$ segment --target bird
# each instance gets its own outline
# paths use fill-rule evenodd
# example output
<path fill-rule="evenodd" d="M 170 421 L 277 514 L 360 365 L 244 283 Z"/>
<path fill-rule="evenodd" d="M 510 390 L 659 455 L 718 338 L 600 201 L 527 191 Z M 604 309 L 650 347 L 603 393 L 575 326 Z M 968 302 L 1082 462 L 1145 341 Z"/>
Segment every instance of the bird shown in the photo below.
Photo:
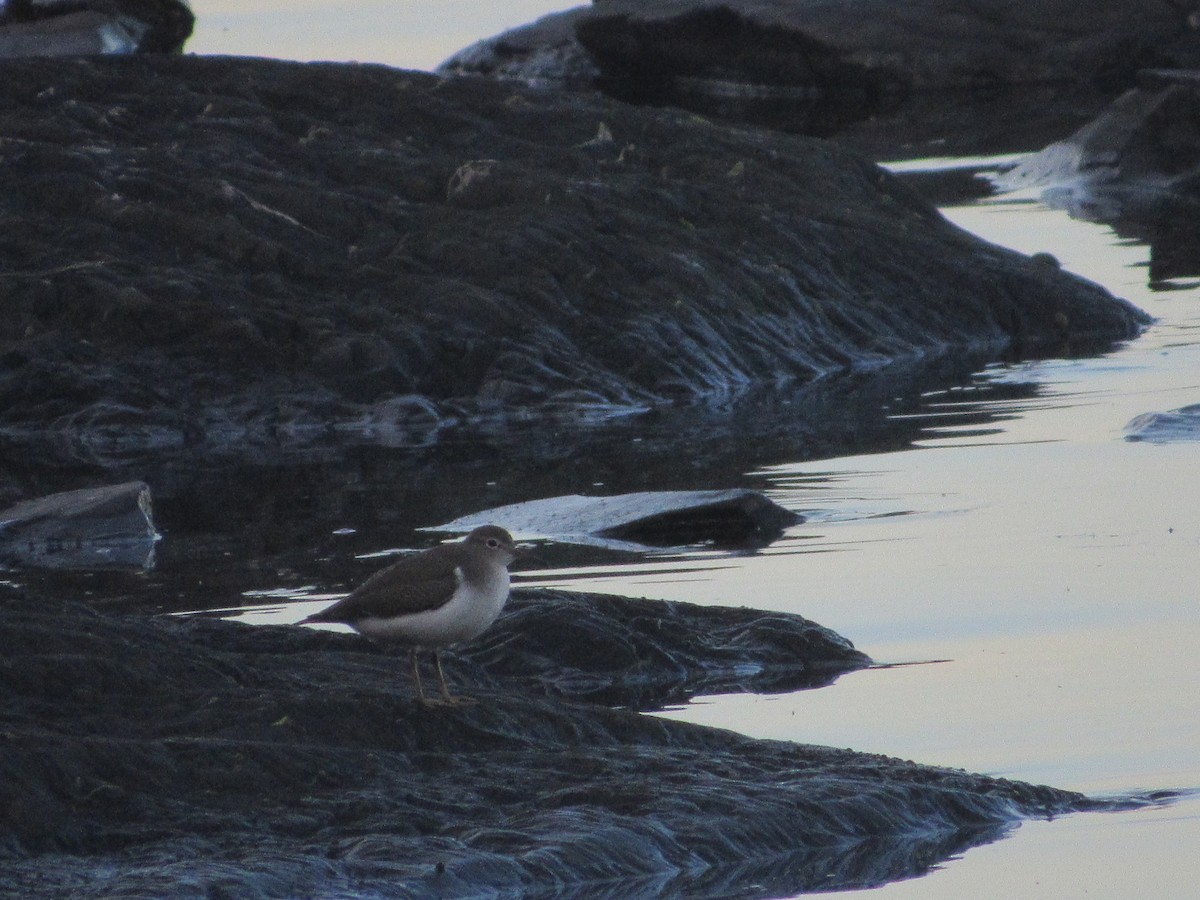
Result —
<path fill-rule="evenodd" d="M 494 524 L 475 528 L 461 541 L 442 544 L 404 558 L 372 575 L 342 600 L 302 620 L 300 624 L 343 623 L 373 641 L 410 643 L 409 661 L 419 703 L 423 706 L 470 704 L 476 701 L 468 697 L 451 695 L 442 669 L 440 651 L 443 647 L 472 640 L 487 630 L 499 615 L 510 593 L 509 565 L 522 553 L 507 530 Z M 441 692 L 441 701 L 425 696 L 417 654 L 421 648 L 432 649 Z"/>

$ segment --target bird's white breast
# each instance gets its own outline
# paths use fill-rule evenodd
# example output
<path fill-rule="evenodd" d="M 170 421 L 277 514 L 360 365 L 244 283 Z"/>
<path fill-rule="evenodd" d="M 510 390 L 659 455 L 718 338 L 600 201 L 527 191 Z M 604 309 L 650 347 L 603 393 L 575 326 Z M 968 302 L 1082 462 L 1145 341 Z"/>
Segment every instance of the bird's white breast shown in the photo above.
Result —
<path fill-rule="evenodd" d="M 381 640 L 401 640 L 428 647 L 440 647 L 471 640 L 484 632 L 498 617 L 509 595 L 510 581 L 508 571 L 500 566 L 494 576 L 468 586 L 460 569 L 455 570 L 458 585 L 450 599 L 438 608 L 391 618 L 366 618 L 357 622 L 354 627 L 365 636 Z"/>

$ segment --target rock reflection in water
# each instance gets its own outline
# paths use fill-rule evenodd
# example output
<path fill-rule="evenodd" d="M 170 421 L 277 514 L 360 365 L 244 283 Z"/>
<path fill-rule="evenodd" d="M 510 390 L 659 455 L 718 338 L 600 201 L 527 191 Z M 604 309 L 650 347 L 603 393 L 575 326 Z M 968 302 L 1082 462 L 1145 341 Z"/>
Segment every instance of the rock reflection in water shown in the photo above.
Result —
<path fill-rule="evenodd" d="M 752 473 L 782 463 L 910 448 L 926 434 L 926 413 L 961 427 L 987 428 L 1007 412 L 1001 398 L 1018 404 L 1035 395 L 1038 387 L 1018 382 L 991 383 L 973 376 L 985 359 L 958 360 L 932 359 L 918 365 L 890 367 L 882 372 L 819 382 L 794 391 L 747 394 L 735 408 L 688 408 L 660 411 L 600 428 L 524 429 L 517 427 L 450 434 L 434 447 L 405 451 L 357 446 L 327 446 L 316 458 L 307 453 L 275 463 L 203 463 L 184 454 L 131 462 L 127 471 L 144 477 L 154 490 L 158 525 L 165 538 L 157 546 L 157 567 L 147 578 L 114 580 L 104 602 L 161 609 L 165 598 L 180 597 L 178 609 L 225 608 L 245 592 L 319 583 L 325 591 L 347 590 L 380 564 L 362 556 L 397 547 L 417 547 L 430 543 L 418 528 L 507 503 L 580 491 L 611 493 L 701 489 L 734 485 L 766 489 L 771 479 Z M 41 471 L 42 460 L 22 454 L 4 459 L 10 483 L 45 483 L 52 474 L 85 482 L 100 473 Z M 543 553 L 555 567 L 628 559 L 628 554 L 551 545 Z"/>

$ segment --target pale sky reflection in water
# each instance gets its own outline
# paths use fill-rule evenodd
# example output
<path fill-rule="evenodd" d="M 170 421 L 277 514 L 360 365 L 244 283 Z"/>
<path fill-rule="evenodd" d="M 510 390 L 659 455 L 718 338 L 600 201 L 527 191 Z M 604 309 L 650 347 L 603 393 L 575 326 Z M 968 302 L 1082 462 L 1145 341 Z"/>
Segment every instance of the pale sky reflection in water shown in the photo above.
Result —
<path fill-rule="evenodd" d="M 549 0 L 421 0 L 292 0 L 188 0 L 196 18 L 195 30 L 185 49 L 190 53 L 259 56 L 306 61 L 319 60 L 373 62 L 404 68 L 430 70 L 457 51 L 484 38 L 534 20 L 550 12 L 586 5 L 586 0 L 576 2 Z"/>

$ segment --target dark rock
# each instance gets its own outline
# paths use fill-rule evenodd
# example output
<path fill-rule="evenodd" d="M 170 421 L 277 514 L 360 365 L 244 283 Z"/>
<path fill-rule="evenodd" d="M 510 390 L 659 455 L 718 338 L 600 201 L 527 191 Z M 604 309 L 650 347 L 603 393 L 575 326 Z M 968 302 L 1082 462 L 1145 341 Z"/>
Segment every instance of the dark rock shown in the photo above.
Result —
<path fill-rule="evenodd" d="M 1200 58 L 1194 3 L 1129 4 L 1123 0 L 1069 0 L 1024 4 L 1000 0 L 843 0 L 595 0 L 594 4 L 550 16 L 469 47 L 443 63 L 440 72 L 518 79 L 536 84 L 601 90 L 627 101 L 673 105 L 734 120 L 812 134 L 844 134 L 853 143 L 875 147 L 886 156 L 884 129 L 891 129 L 892 155 L 902 146 L 939 140 L 944 155 L 948 139 L 954 146 L 969 141 L 972 128 L 995 130 L 989 146 L 977 132 L 975 152 L 999 151 L 1000 130 L 1037 131 L 1048 107 L 1062 120 L 1071 121 L 1073 107 L 1095 108 L 1091 89 L 1110 96 L 1132 85 L 1139 67 L 1196 65 Z"/>
<path fill-rule="evenodd" d="M 0 513 L 0 560 L 14 565 L 50 568 L 99 568 L 113 566 L 147 567 L 153 557 L 154 546 L 159 537 L 153 522 L 150 488 L 143 482 L 128 483 L 69 491 L 18 503 Z"/>
<path fill-rule="evenodd" d="M 744 608 L 733 609 L 573 592 L 516 590 L 501 622 L 462 654 L 474 667 L 467 683 L 521 684 L 524 690 L 548 696 L 581 699 L 639 709 L 660 709 L 702 694 L 743 692 L 774 693 L 827 686 L 842 674 L 870 665 L 870 659 L 841 636 L 803 617 Z"/>
<path fill-rule="evenodd" d="M 1200 72 L 1147 73 L 1148 86 L 1129 91 L 1109 106 L 1101 115 L 1066 139 L 1030 156 L 995 180 L 1001 190 L 1040 189 L 1047 204 L 1068 210 L 1073 216 L 1104 222 L 1129 221 L 1155 222 L 1186 217 L 1194 220 L 1200 208 Z"/>
<path fill-rule="evenodd" d="M 611 417 L 675 402 L 728 402 L 755 384 L 801 381 L 953 349 L 1061 347 L 1065 320 L 1071 342 L 1131 336 L 1148 317 L 1093 285 L 976 239 L 948 223 L 896 178 L 827 144 L 782 135 L 722 129 L 683 113 L 632 108 L 596 97 L 539 93 L 477 79 L 444 79 L 378 67 L 161 56 L 0 64 L 0 103 L 7 136 L 0 157 L 8 182 L 0 200 L 4 221 L 0 358 L 0 438 L 41 453 L 47 447 L 104 460 L 177 446 L 191 453 L 244 452 L 411 431 L 425 442 L 431 413 L 443 424 L 560 416 Z M 612 148 L 583 148 L 605 125 Z"/>
<path fill-rule="evenodd" d="M 556 540 L 600 546 L 632 548 L 681 546 L 707 542 L 726 547 L 766 546 L 781 534 L 784 528 L 803 520 L 800 516 L 776 504 L 760 492 L 744 489 L 699 491 L 657 491 L 607 496 L 569 495 L 532 500 L 481 511 L 428 530 L 464 533 L 482 524 L 495 523 L 523 536 L 551 537 Z"/>
<path fill-rule="evenodd" d="M 678 106 L 709 114 L 811 134 L 827 134 L 892 106 L 907 89 L 841 54 L 838 49 L 797 28 L 770 21 L 757 21 L 724 5 L 694 4 L 667 18 L 646 8 L 620 7 L 613 14 L 598 6 L 598 14 L 580 19 L 575 28 L 576 38 L 600 71 L 595 86 L 625 102 Z"/>
<path fill-rule="evenodd" d="M 547 14 L 533 23 L 508 30 L 497 36 L 480 41 L 456 53 L 437 68 L 442 74 L 463 75 L 481 75 L 507 80 L 517 80 L 533 86 L 550 87 L 593 88 L 600 75 L 600 69 L 579 43 L 576 34 L 577 25 L 591 18 L 595 11 L 592 7 L 581 6 L 569 10 Z"/>
<path fill-rule="evenodd" d="M 49 57 L 162 52 L 179 52 L 192 31 L 194 16 L 184 0 L 7 0 L 0 4 L 0 58 L 27 57 Z"/>
<path fill-rule="evenodd" d="M 695 897 L 780 895 L 870 885 L 919 874 L 975 844 L 996 839 L 1017 820 L 1106 807 L 1079 794 L 840 750 L 764 741 L 628 712 L 533 696 L 527 685 L 501 679 L 472 707 L 425 710 L 413 703 L 400 658 L 378 653 L 359 637 L 294 628 L 250 627 L 215 620 L 118 618 L 9 593 L 0 610 L 0 702 L 4 726 L 0 741 L 0 893 L 53 898 L 76 892 L 154 896 L 310 896 L 349 892 L 383 897 L 460 896 L 535 890 L 562 896 L 630 896 L 651 890 Z"/>
<path fill-rule="evenodd" d="M 538 58 L 544 46 L 568 47 L 574 39 L 602 78 L 618 79 L 630 75 L 726 80 L 747 86 L 804 85 L 831 91 L 869 86 L 881 92 L 956 89 L 1106 78 L 1131 81 L 1139 69 L 1186 57 L 1194 52 L 1190 3 L 1157 3 L 1136 8 L 1121 0 L 1056 0 L 1035 4 L 1015 4 L 1006 0 L 918 0 L 900 5 L 884 0 L 594 0 L 593 5 L 555 14 L 472 47 L 467 61 L 456 55 L 442 65 L 443 71 L 523 78 L 532 74 L 523 67 L 526 57 Z M 551 78 L 556 73 L 543 65 L 535 77 Z"/>
<path fill-rule="evenodd" d="M 1000 191 L 1037 190 L 1044 202 L 1079 219 L 1109 223 L 1121 235 L 1151 245 L 1150 283 L 1157 286 L 1177 277 L 1199 275 L 1200 221 L 1200 70 L 1144 72 L 1141 86 L 1124 94 L 1071 136 L 1052 144 L 992 180 Z"/>

